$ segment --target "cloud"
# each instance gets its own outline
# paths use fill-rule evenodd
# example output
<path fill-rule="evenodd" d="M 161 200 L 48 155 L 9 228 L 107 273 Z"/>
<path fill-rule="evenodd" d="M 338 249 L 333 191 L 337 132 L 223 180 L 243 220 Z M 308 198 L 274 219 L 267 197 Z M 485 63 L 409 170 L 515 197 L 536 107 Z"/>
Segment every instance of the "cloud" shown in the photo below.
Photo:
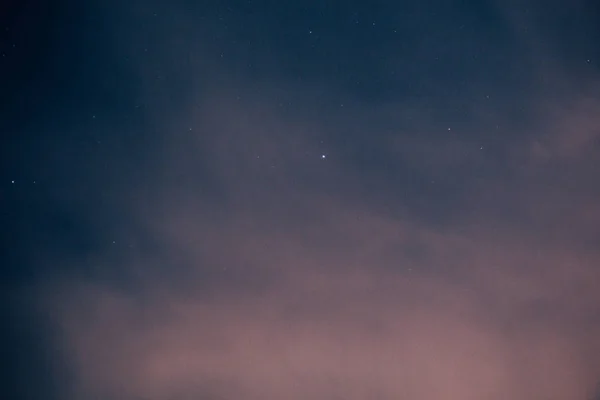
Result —
<path fill-rule="evenodd" d="M 164 177 L 149 185 L 154 201 L 134 196 L 131 206 L 141 230 L 160 246 L 159 254 L 124 254 L 117 267 L 132 276 L 129 286 L 72 278 L 48 285 L 46 301 L 64 332 L 64 348 L 73 367 L 73 399 L 102 394 L 114 398 L 267 398 L 344 397 L 479 399 L 584 398 L 597 377 L 600 342 L 597 253 L 590 248 L 574 246 L 564 234 L 550 235 L 540 230 L 544 223 L 564 220 L 551 213 L 580 199 L 577 195 L 548 198 L 543 186 L 532 186 L 519 194 L 512 193 L 509 179 L 478 186 L 479 207 L 456 224 L 432 226 L 401 207 L 390 212 L 359 190 L 361 177 L 343 177 L 344 162 L 319 160 L 299 125 L 289 122 L 274 109 L 251 103 L 246 109 L 234 98 L 200 111 L 214 135 L 192 134 L 158 157 Z M 200 163 L 218 183 L 223 201 L 207 201 L 201 187 L 170 185 L 169 179 L 198 166 L 194 153 L 207 155 Z M 493 210 L 506 208 L 505 199 L 511 199 L 516 211 L 540 218 L 506 224 Z M 567 232 L 576 232 L 587 226 L 581 216 Z M 490 197 L 488 189 L 497 184 L 506 191 Z M 423 164 L 436 157 L 435 152 L 422 155 Z M 311 178 L 336 185 L 332 191 Z M 319 123 L 307 123 L 315 130 Z"/>
<path fill-rule="evenodd" d="M 68 385 L 71 400 L 92 397 L 162 399 L 210 398 L 291 399 L 311 398 L 451 399 L 583 399 L 592 391 L 600 373 L 600 285 L 599 255 L 592 240 L 597 234 L 597 187 L 586 178 L 594 162 L 596 96 L 572 94 L 573 102 L 545 101 L 527 129 L 483 148 L 475 135 L 449 133 L 443 123 L 432 122 L 424 104 L 363 106 L 358 101 L 345 103 L 353 112 L 339 111 L 336 91 L 323 87 L 317 104 L 311 102 L 320 90 L 288 82 L 248 83 L 246 78 L 207 86 L 190 84 L 186 105 L 151 118 L 164 133 L 147 145 L 148 158 L 133 186 L 122 187 L 122 208 L 131 219 L 116 223 L 133 244 L 112 257 L 97 255 L 90 275 L 58 274 L 32 291 L 63 333 L 58 344 L 73 374 Z M 444 187 L 442 195 L 456 191 L 457 205 L 450 218 L 432 222 L 415 208 L 405 192 L 443 208 L 447 197 L 431 196 L 431 184 Z M 484 106 L 473 132 L 507 117 L 500 112 L 490 116 Z M 407 113 L 414 119 L 402 133 L 388 131 Z M 358 131 L 363 135 L 346 142 L 343 135 Z M 382 144 L 373 149 L 360 147 L 366 142 Z M 533 95 L 530 103 L 539 105 L 543 99 Z M 147 76 L 147 66 L 134 64 Z"/>

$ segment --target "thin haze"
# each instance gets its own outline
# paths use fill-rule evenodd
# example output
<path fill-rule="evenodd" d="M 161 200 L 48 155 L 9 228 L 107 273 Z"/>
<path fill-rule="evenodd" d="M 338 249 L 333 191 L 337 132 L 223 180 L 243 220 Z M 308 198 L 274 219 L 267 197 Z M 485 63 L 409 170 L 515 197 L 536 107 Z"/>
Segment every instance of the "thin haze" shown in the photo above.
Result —
<path fill-rule="evenodd" d="M 349 86 L 335 73 L 333 63 L 291 56 L 304 51 L 276 36 L 281 26 L 268 25 L 285 7 L 245 4 L 209 11 L 189 6 L 134 2 L 98 4 L 93 11 L 103 23 L 113 58 L 126 77 L 139 126 L 100 106 L 84 129 L 60 120 L 53 129 L 81 130 L 100 145 L 113 142 L 111 151 L 81 153 L 73 164 L 55 168 L 101 187 L 102 201 L 90 197 L 74 200 L 73 192 L 56 189 L 50 197 L 107 244 L 85 251 L 44 251 L 33 256 L 40 277 L 10 290 L 11 299 L 32 304 L 50 328 L 43 343 L 57 355 L 57 389 L 63 399 L 344 399 L 471 400 L 590 399 L 600 379 L 600 208 L 599 197 L 600 91 L 598 69 L 588 58 L 573 61 L 590 46 L 573 49 L 554 34 L 554 20 L 586 20 L 584 3 L 553 2 L 564 11 L 496 3 L 488 8 L 504 31 L 487 30 L 477 16 L 465 17 L 460 35 L 446 39 L 424 20 L 422 28 L 409 20 L 434 11 L 411 6 L 412 17 L 391 14 L 381 29 L 395 30 L 388 22 L 397 18 L 402 41 L 417 43 L 413 52 L 396 50 L 392 44 L 372 53 L 374 67 L 344 66 L 344 62 L 365 63 L 366 50 L 352 57 L 351 44 L 337 48 L 341 71 L 369 70 L 355 79 L 383 79 L 380 87 Z M 314 49 L 335 38 L 322 21 L 301 34 L 319 36 Z M 512 44 L 498 50 L 506 59 L 474 50 L 499 45 L 500 36 Z M 260 32 L 243 39 L 236 32 L 244 23 Z M 473 62 L 476 67 L 469 76 L 459 66 Z M 380 27 L 357 13 L 358 23 Z M 444 5 L 439 13 L 462 13 Z M 465 60 L 476 53 L 489 61 Z M 291 6 L 290 16 L 304 12 Z M 393 5 L 380 6 L 392 14 Z"/>

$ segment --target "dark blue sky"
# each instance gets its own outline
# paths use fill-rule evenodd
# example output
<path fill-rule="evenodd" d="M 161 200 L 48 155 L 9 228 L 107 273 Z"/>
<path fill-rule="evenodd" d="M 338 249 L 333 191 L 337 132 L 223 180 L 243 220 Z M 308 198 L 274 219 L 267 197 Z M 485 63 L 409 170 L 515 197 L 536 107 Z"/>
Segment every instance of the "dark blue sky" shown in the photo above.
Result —
<path fill-rule="evenodd" d="M 586 398 L 600 377 L 600 278 L 598 245 L 600 146 L 600 6 L 592 1 L 297 1 L 92 1 L 88 2 L 4 1 L 0 7 L 0 196 L 2 236 L 2 349 L 7 352 L 8 398 L 44 399 L 213 397 L 302 398 L 354 397 L 467 399 Z M 213 353 L 211 334 L 224 338 L 222 354 Z M 257 333 L 258 343 L 243 345 L 243 329 Z M 375 344 L 380 342 L 401 361 L 387 360 Z M 169 360 L 180 352 L 191 354 L 186 365 Z M 263 375 L 243 365 L 253 356 Z M 271 334 L 275 345 L 258 339 Z M 472 354 L 489 350 L 487 360 Z M 455 379 L 446 378 L 456 364 Z M 184 317 L 171 309 L 186 309 Z"/>

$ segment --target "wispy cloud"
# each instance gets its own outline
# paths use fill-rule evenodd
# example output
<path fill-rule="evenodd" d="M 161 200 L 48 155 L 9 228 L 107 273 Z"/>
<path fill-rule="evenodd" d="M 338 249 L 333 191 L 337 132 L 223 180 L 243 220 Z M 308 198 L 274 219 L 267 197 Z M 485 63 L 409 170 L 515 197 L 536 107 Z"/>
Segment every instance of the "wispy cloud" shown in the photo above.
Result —
<path fill-rule="evenodd" d="M 531 97 L 533 120 L 520 134 L 482 144 L 472 135 L 453 135 L 442 123 L 432 122 L 422 103 L 368 107 L 349 102 L 350 113 L 332 107 L 323 111 L 308 101 L 315 92 L 290 82 L 249 84 L 242 79 L 235 84 L 190 87 L 187 106 L 177 112 L 166 111 L 155 119 L 165 134 L 149 147 L 151 156 L 135 186 L 123 190 L 122 206 L 132 218 L 122 224 L 123 231 L 136 232 L 141 239 L 107 262 L 99 255 L 96 271 L 104 271 L 107 264 L 124 279 L 72 276 L 55 277 L 36 292 L 64 334 L 60 345 L 74 374 L 70 386 L 72 400 L 101 394 L 109 398 L 301 399 L 305 398 L 388 399 L 585 399 L 600 375 L 600 255 L 594 245 L 598 232 L 597 185 L 590 181 L 589 165 L 597 165 L 596 95 L 571 92 L 571 100 Z M 424 218 L 405 201 L 395 175 L 411 175 L 427 200 L 443 207 L 445 198 L 431 198 L 431 185 L 443 185 L 442 195 L 455 185 L 459 201 L 453 218 L 436 222 Z M 390 168 L 374 186 L 372 173 L 358 172 L 356 157 L 362 149 L 344 145 L 344 131 L 360 131 L 378 138 L 385 147 L 375 149 L 368 168 Z M 407 112 L 412 117 L 407 130 L 420 129 L 419 135 L 389 131 Z M 335 91 L 322 87 L 321 103 L 336 99 Z M 502 112 L 489 116 L 483 105 L 480 112 L 502 124 Z M 478 119 L 473 131 L 496 124 Z"/>

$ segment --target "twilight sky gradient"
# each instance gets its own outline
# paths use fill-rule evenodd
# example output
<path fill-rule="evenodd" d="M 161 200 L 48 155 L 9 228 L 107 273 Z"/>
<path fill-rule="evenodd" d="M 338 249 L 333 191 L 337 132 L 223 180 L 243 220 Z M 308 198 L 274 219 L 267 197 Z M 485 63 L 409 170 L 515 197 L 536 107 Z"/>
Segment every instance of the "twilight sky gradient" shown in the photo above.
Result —
<path fill-rule="evenodd" d="M 391 399 L 422 400 L 588 400 L 600 395 L 600 28 L 600 7 L 592 1 L 428 1 L 130 1 L 48 2 L 33 0 L 3 4 L 0 71 L 8 79 L 0 105 L 0 178 L 3 236 L 1 350 L 6 355 L 6 399 L 209 400 Z"/>

